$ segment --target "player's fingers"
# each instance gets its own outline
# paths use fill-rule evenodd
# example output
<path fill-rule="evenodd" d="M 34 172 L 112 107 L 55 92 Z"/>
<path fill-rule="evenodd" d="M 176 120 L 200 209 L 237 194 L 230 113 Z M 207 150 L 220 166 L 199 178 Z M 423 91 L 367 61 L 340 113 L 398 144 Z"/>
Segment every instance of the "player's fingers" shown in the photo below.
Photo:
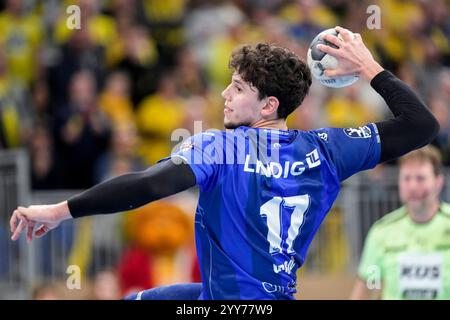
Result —
<path fill-rule="evenodd" d="M 335 29 L 341 36 L 345 42 L 349 42 L 353 39 L 351 34 L 353 34 L 347 29 L 343 28 L 339 26 L 338 25 Z"/>
<path fill-rule="evenodd" d="M 340 76 L 341 74 L 339 70 L 337 69 L 326 69 L 325 71 L 324 69 L 324 74 L 328 77 L 333 77 Z"/>
<path fill-rule="evenodd" d="M 44 224 L 39 227 L 38 228 L 35 232 L 35 236 L 38 238 L 42 237 L 44 235 L 50 230 L 47 225 Z"/>
<path fill-rule="evenodd" d="M 14 233 L 16 229 L 18 220 L 18 211 L 16 208 L 13 213 L 10 219 L 10 229 L 11 233 Z"/>
<path fill-rule="evenodd" d="M 25 208 L 21 207 L 18 207 L 18 208 L 14 210 L 13 214 L 10 220 L 10 228 L 12 233 L 14 233 L 16 230 L 18 222 L 19 224 L 20 222 L 20 217 L 24 217 L 27 218 L 27 214 L 23 214 L 22 210 Z"/>
<path fill-rule="evenodd" d="M 28 243 L 32 243 L 31 242 L 33 238 L 33 234 L 34 228 L 36 224 L 36 223 L 32 221 L 28 223 L 27 238 Z"/>
<path fill-rule="evenodd" d="M 337 57 L 341 56 L 341 54 L 339 50 L 326 45 L 320 44 L 317 45 L 317 49 L 319 49 L 321 51 L 331 55 L 335 57 Z"/>
<path fill-rule="evenodd" d="M 26 218 L 19 213 L 18 216 L 18 217 L 20 220 L 19 224 L 13 234 L 11 238 L 13 241 L 17 240 L 22 232 L 27 226 L 28 222 L 27 222 Z"/>
<path fill-rule="evenodd" d="M 339 48 L 343 43 L 343 41 L 337 37 L 333 35 L 329 34 L 327 34 L 322 38 L 325 40 L 331 43 Z"/>
<path fill-rule="evenodd" d="M 28 219 L 32 219 L 30 212 L 30 209 L 28 208 L 19 206 L 17 209 L 20 213 L 23 217 L 24 216 Z"/>

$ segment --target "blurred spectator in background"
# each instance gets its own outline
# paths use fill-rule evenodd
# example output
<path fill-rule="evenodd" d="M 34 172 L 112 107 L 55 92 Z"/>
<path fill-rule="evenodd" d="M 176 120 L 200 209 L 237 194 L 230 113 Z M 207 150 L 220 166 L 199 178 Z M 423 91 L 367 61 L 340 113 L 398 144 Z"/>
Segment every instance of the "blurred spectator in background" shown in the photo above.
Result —
<path fill-rule="evenodd" d="M 114 18 L 118 32 L 124 31 L 125 30 L 133 25 L 138 22 L 138 23 L 142 24 L 144 21 L 138 7 L 139 0 L 111 0 L 110 3 L 110 10 Z"/>
<path fill-rule="evenodd" d="M 247 40 L 243 24 L 246 22 L 236 19 L 229 21 L 223 34 L 216 36 L 209 41 L 207 50 L 208 54 L 205 61 L 206 72 L 207 72 L 211 88 L 220 93 L 227 85 L 232 74 L 231 69 L 228 68 L 228 63 L 231 52 L 237 47 Z"/>
<path fill-rule="evenodd" d="M 51 109 L 50 94 L 47 81 L 43 80 L 40 80 L 35 82 L 32 86 L 31 91 L 31 102 L 30 102 L 32 110 L 31 109 L 30 113 L 33 118 L 33 124 L 35 125 L 41 122 L 51 122 L 53 114 L 52 115 L 53 110 Z"/>
<path fill-rule="evenodd" d="M 107 65 L 110 64 L 112 57 L 109 55 L 110 51 L 108 50 L 118 39 L 116 21 L 111 17 L 104 14 L 100 13 L 100 1 L 96 0 L 79 0 L 74 3 L 80 7 L 80 20 L 82 24 L 81 28 L 79 30 L 73 29 L 67 27 L 67 15 L 63 9 L 61 12 L 62 13 L 55 26 L 54 33 L 54 40 L 58 43 L 66 43 L 70 38 L 72 33 L 77 32 L 81 30 L 85 30 L 93 44 L 102 48 L 106 52 L 105 56 Z"/>
<path fill-rule="evenodd" d="M 303 42 L 306 46 L 321 30 L 334 26 L 338 24 L 338 18 L 337 14 L 340 14 L 346 9 L 342 10 L 346 3 L 337 1 L 328 1 L 327 5 L 324 4 L 316 0 L 297 0 L 289 3 L 281 9 L 280 15 L 282 18 L 290 23 L 290 32 L 296 40 Z M 333 11 L 337 13 L 336 15 Z"/>
<path fill-rule="evenodd" d="M 96 81 L 97 85 L 100 85 L 105 75 L 104 50 L 99 45 L 92 41 L 91 36 L 86 27 L 72 32 L 69 36 L 68 41 L 61 45 L 59 55 L 48 70 L 48 81 L 53 103 L 54 104 L 55 114 L 59 112 L 58 108 L 67 103 L 69 96 L 69 84 L 74 74 L 82 70 L 90 70 Z"/>
<path fill-rule="evenodd" d="M 2 259 L 0 259 L 0 277 L 4 277 L 6 278 L 8 274 L 8 272 L 11 272 L 10 267 L 10 263 L 11 261 L 9 257 L 11 253 L 10 254 L 9 245 L 10 244 L 9 237 L 9 232 L 7 229 L 7 225 L 6 221 L 4 221 L 0 220 L 0 252 L 2 252 Z"/>
<path fill-rule="evenodd" d="M 175 283 L 184 283 L 191 282 L 196 266 L 190 261 L 196 261 L 195 250 L 193 246 L 193 226 L 190 216 L 181 208 L 166 201 L 157 201 L 135 210 L 126 216 L 125 232 L 129 240 L 129 244 L 119 265 L 119 272 L 123 296 L 145 289 Z"/>
<path fill-rule="evenodd" d="M 31 300 L 82 300 L 93 299 L 97 298 L 93 295 L 91 287 L 91 283 L 87 281 L 82 285 L 80 289 L 72 290 L 68 289 L 65 281 L 58 281 L 51 280 L 44 282 L 40 283 L 34 286 L 31 295 Z"/>
<path fill-rule="evenodd" d="M 87 188 L 91 186 L 95 183 L 94 176 L 94 170 L 96 162 L 100 156 L 108 147 L 110 135 L 110 125 L 106 117 L 100 110 L 97 104 L 96 89 L 96 83 L 92 73 L 86 70 L 75 73 L 70 83 L 69 93 L 70 99 L 68 105 L 60 108 L 54 124 L 55 128 L 55 147 L 57 155 L 62 167 L 60 172 L 62 183 L 64 188 Z"/>
<path fill-rule="evenodd" d="M 443 163 L 447 168 L 450 164 L 450 118 L 449 114 L 450 108 L 450 68 L 443 68 L 440 73 L 438 89 L 434 91 L 436 91 L 436 95 L 431 99 L 430 103 L 430 107 L 440 123 L 441 129 L 436 140 L 432 143 L 438 147 L 440 151 L 443 158 Z"/>
<path fill-rule="evenodd" d="M 55 155 L 53 147 L 53 141 L 50 130 L 44 122 L 41 122 L 35 126 L 30 142 L 29 148 L 30 152 L 31 176 L 31 186 L 33 190 L 41 189 L 57 189 L 61 187 L 60 171 L 58 167 L 59 163 L 55 161 Z"/>
<path fill-rule="evenodd" d="M 171 148 L 170 142 L 172 132 L 176 129 L 186 127 L 186 101 L 179 95 L 177 85 L 176 75 L 172 72 L 167 72 L 161 76 L 157 92 L 144 99 L 138 107 L 137 112 L 137 124 L 141 140 L 139 149 L 139 152 L 146 164 L 150 165 L 170 154 Z"/>
<path fill-rule="evenodd" d="M 109 270 L 104 270 L 97 273 L 94 278 L 93 283 L 93 299 L 100 300 L 117 300 L 121 298 L 119 282 L 117 277 L 116 272 Z"/>
<path fill-rule="evenodd" d="M 441 71 L 439 81 L 439 88 L 438 90 L 446 101 L 450 101 L 450 68 L 442 68 Z"/>
<path fill-rule="evenodd" d="M 31 295 L 31 299 L 34 300 L 61 300 L 63 297 L 62 291 L 65 289 L 61 283 L 52 282 L 50 283 L 43 283 L 35 286 Z"/>
<path fill-rule="evenodd" d="M 144 13 L 147 27 L 152 31 L 152 34 L 157 44 L 160 61 L 165 67 L 173 67 L 177 50 L 184 44 L 184 36 L 183 21 L 185 14 L 188 0 L 142 0 L 138 3 L 143 6 L 140 12 Z"/>
<path fill-rule="evenodd" d="M 34 80 L 39 78 L 41 71 L 40 48 L 42 44 L 42 26 L 39 17 L 28 13 L 24 9 L 23 0 L 6 0 L 5 12 L 0 12 L 0 47 L 4 53 L 6 58 L 6 62 L 14 80 L 21 82 L 22 85 L 27 86 L 31 85 Z"/>
<path fill-rule="evenodd" d="M 186 112 L 185 127 L 189 132 L 194 133 L 194 121 L 202 121 L 202 128 L 212 128 L 211 118 L 215 118 L 220 120 L 220 116 L 216 111 L 220 110 L 220 105 L 214 111 L 214 105 L 210 98 L 211 98 L 206 74 L 200 64 L 192 49 L 188 47 L 183 47 L 179 52 L 177 56 L 177 63 L 174 72 L 177 75 L 176 80 L 177 89 L 181 97 L 186 100 Z"/>
<path fill-rule="evenodd" d="M 237 6 L 233 2 L 218 0 L 213 1 L 207 0 L 197 0 L 189 2 L 189 11 L 187 12 L 184 25 L 187 43 L 204 69 L 209 62 L 214 63 L 214 59 L 218 57 L 210 52 L 211 42 L 217 38 L 222 37 L 226 34 L 231 26 L 236 26 L 245 21 L 245 16 Z M 216 60 L 216 64 L 227 71 L 227 63 L 222 64 Z M 221 62 L 224 59 L 221 54 Z M 228 54 L 224 53 L 225 57 Z"/>
<path fill-rule="evenodd" d="M 378 115 L 369 109 L 370 108 L 360 100 L 358 96 L 359 88 L 358 84 L 354 84 L 356 85 L 344 88 L 337 93 L 331 96 L 329 100 L 325 104 L 325 113 L 327 117 L 327 123 L 332 127 L 353 127 L 359 124 L 373 122 L 380 119 L 380 115 Z"/>
<path fill-rule="evenodd" d="M 121 31 L 120 41 L 117 43 L 121 47 L 116 50 L 122 50 L 121 55 L 116 64 L 115 68 L 126 72 L 130 78 L 132 84 L 131 91 L 132 104 L 136 107 L 143 98 L 156 90 L 158 76 L 162 71 L 159 65 L 159 57 L 155 42 L 151 36 L 149 30 L 142 26 L 134 25 L 126 29 Z"/>
<path fill-rule="evenodd" d="M 207 94 L 208 86 L 207 77 L 192 49 L 188 47 L 183 47 L 178 53 L 176 59 L 176 67 L 174 72 L 177 76 L 177 87 L 181 95 L 181 96 L 188 97 L 193 95 L 198 96 L 203 96 Z"/>
<path fill-rule="evenodd" d="M 293 127 L 298 128 L 302 130 L 311 130 L 315 128 L 318 123 L 325 123 L 326 119 L 322 113 L 321 103 L 318 103 L 318 100 L 324 100 L 322 99 L 316 99 L 319 97 L 312 95 L 307 95 L 304 100 L 301 107 L 297 108 L 300 109 L 288 116 L 287 122 L 289 127 Z M 314 91 L 314 84 L 310 90 L 310 91 Z M 319 125 L 319 127 L 323 127 L 323 125 Z"/>
<path fill-rule="evenodd" d="M 431 146 L 427 146 L 410 153 L 400 159 L 399 184 L 399 193 L 404 206 L 388 214 L 373 225 L 367 236 L 358 272 L 358 278 L 351 295 L 351 299 L 367 299 L 375 297 L 386 299 L 450 299 L 450 205 L 439 200 L 439 196 L 444 184 L 444 178 L 441 172 L 441 158 L 437 149 Z"/>
<path fill-rule="evenodd" d="M 29 107 L 29 94 L 27 89 L 19 82 L 14 80 L 6 62 L 5 56 L 0 49 L 0 149 L 5 149 L 16 148 L 22 146 L 26 143 L 30 136 L 32 128 L 32 111 Z"/>
<path fill-rule="evenodd" d="M 119 126 L 122 124 L 129 124 L 134 125 L 135 121 L 134 114 L 134 110 L 130 95 L 130 80 L 126 73 L 122 72 L 113 72 L 107 77 L 104 88 L 99 97 L 98 103 L 101 110 L 109 119 L 113 126 Z"/>
<path fill-rule="evenodd" d="M 450 100 L 446 101 L 442 95 L 436 95 L 430 99 L 430 103 L 429 105 L 431 110 L 440 124 L 440 129 L 437 138 L 431 143 L 438 148 L 442 156 L 443 164 L 447 166 L 450 165 L 450 113 L 449 106 Z"/>
<path fill-rule="evenodd" d="M 111 147 L 102 155 L 100 157 L 96 164 L 96 184 L 107 179 L 124 174 L 128 172 L 143 170 L 145 166 L 140 157 L 138 157 L 137 150 L 137 131 L 134 123 L 130 122 L 114 126 L 112 133 Z"/>

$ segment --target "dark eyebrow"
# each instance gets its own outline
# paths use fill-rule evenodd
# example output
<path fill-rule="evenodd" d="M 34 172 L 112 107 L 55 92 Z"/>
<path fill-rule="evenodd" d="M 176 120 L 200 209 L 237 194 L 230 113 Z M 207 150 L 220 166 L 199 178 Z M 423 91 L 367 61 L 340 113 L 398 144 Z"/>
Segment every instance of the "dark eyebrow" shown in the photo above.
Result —
<path fill-rule="evenodd" d="M 242 81 L 235 78 L 232 78 L 232 82 L 233 81 L 237 84 L 243 87 L 243 89 L 246 85 L 247 86 L 249 87 L 251 91 L 255 91 L 252 86 L 247 83 Z"/>
<path fill-rule="evenodd" d="M 240 80 L 234 79 L 231 80 L 238 84 L 243 86 L 243 84 Z"/>

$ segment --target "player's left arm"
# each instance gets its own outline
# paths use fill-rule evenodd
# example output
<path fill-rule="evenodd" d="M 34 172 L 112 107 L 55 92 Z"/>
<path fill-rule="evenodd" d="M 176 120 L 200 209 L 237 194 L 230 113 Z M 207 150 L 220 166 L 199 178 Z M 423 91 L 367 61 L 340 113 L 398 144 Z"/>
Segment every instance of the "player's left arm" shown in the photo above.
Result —
<path fill-rule="evenodd" d="M 137 208 L 150 202 L 172 195 L 190 188 L 196 184 L 196 178 L 190 166 L 184 162 L 176 163 L 170 159 L 158 163 L 144 171 L 128 173 L 108 180 L 93 187 L 67 200 L 57 204 L 45 205 L 35 205 L 27 207 L 20 207 L 15 210 L 10 220 L 10 226 L 12 234 L 12 240 L 17 240 L 23 231 L 27 230 L 27 240 L 31 241 L 34 235 L 39 237 L 58 226 L 62 221 L 85 216 L 121 212 Z M 41 224 L 34 233 L 34 229 L 37 223 Z"/>
<path fill-rule="evenodd" d="M 383 71 L 372 79 L 371 83 L 372 87 L 383 97 L 392 113 L 394 114 L 394 118 L 376 123 L 379 132 L 381 143 L 381 153 L 380 162 L 383 162 L 395 159 L 411 151 L 429 144 L 438 135 L 440 125 L 429 109 L 405 83 L 387 71 Z"/>
<path fill-rule="evenodd" d="M 338 69 L 325 70 L 325 74 L 330 77 L 357 74 L 364 78 L 383 97 L 395 118 L 376 123 L 381 141 L 381 149 L 380 162 L 392 160 L 429 143 L 435 138 L 439 130 L 439 124 L 428 108 L 406 84 L 391 73 L 383 69 L 374 59 L 372 55 L 363 42 L 359 33 L 352 37 L 349 31 L 340 27 L 335 28 L 342 36 L 342 40 L 332 35 L 325 35 L 325 39 L 338 47 L 336 49 L 326 45 L 318 45 L 319 49 L 338 58 L 339 64 Z"/>

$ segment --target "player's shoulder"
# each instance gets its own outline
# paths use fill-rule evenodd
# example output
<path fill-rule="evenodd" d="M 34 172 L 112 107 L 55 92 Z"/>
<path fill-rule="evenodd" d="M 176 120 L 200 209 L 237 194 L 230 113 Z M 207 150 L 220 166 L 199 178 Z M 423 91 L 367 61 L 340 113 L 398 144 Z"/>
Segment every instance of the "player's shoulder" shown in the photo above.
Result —
<path fill-rule="evenodd" d="M 375 230 L 383 230 L 399 223 L 404 219 L 408 216 L 407 215 L 406 208 L 403 206 L 387 214 L 377 221 L 374 224 L 372 228 Z"/>
<path fill-rule="evenodd" d="M 204 131 L 195 134 L 191 136 L 182 137 L 182 141 L 176 148 L 177 151 L 186 152 L 192 149 L 202 150 L 212 144 L 217 144 L 221 139 L 219 138 L 223 136 L 223 132 L 219 130 L 207 130 L 209 131 Z"/>
<path fill-rule="evenodd" d="M 191 141 L 213 141 L 217 138 L 224 137 L 226 132 L 223 130 L 213 129 L 209 129 L 193 135 L 188 138 L 190 139 L 186 139 L 186 141 L 190 140 Z"/>
<path fill-rule="evenodd" d="M 300 132 L 299 136 L 309 139 L 321 141 L 328 142 L 330 134 L 332 134 L 331 129 L 333 128 L 316 128 L 318 129 L 314 129 L 305 131 L 300 130 L 299 132 Z"/>
<path fill-rule="evenodd" d="M 226 130 L 210 129 L 193 135 L 184 140 L 185 145 L 205 146 L 212 144 L 219 146 L 221 146 L 226 143 L 231 145 L 236 144 L 240 145 L 241 141 L 254 137 L 261 136 L 261 131 L 256 128 L 246 127 L 242 126 L 235 129 Z"/>

